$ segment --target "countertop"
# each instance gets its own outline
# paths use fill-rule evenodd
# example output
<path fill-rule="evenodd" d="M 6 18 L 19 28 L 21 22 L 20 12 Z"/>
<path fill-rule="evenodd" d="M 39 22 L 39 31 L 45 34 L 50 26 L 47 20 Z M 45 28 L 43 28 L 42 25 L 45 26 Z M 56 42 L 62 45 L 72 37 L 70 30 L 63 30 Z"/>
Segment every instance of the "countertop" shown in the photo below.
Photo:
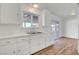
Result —
<path fill-rule="evenodd" d="M 27 34 L 20 33 L 22 34 L 18 33 L 20 34 L 16 34 L 4 36 L 0 36 L 0 39 L 5 39 L 12 38 L 23 37 L 36 35 L 40 35 L 38 34 L 29 34 L 25 33 Z M 49 34 L 47 33 L 43 33 L 45 32 L 41 33 L 39 34 Z"/>
<path fill-rule="evenodd" d="M 14 35 L 10 35 L 4 36 L 0 36 L 0 39 L 4 39 L 11 38 L 19 37 L 31 35 L 29 34 L 16 34 Z"/>

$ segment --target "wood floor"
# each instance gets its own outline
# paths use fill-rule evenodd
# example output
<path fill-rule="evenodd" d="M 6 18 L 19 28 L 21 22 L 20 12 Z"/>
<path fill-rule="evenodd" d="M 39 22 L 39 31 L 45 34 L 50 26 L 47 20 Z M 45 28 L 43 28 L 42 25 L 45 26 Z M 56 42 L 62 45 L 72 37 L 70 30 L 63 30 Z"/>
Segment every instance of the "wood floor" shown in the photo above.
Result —
<path fill-rule="evenodd" d="M 57 41 L 56 42 L 54 45 L 55 46 L 51 46 L 36 53 L 33 55 L 78 55 L 77 51 L 76 50 L 77 44 L 77 40 L 75 39 L 66 38 L 62 38 Z"/>

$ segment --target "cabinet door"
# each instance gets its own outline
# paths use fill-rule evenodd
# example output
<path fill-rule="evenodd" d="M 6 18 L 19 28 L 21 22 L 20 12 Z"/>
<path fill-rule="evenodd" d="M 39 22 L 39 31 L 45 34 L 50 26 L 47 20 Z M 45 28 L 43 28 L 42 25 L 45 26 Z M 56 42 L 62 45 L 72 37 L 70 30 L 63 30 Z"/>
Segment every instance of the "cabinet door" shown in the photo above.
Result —
<path fill-rule="evenodd" d="M 46 26 L 50 26 L 51 25 L 52 15 L 50 12 L 51 11 L 45 10 L 45 17 L 44 15 L 45 19 L 44 17 L 45 25 Z"/>
<path fill-rule="evenodd" d="M 17 41 L 17 54 L 24 55 L 29 55 L 30 54 L 29 51 L 30 51 L 29 48 L 29 38 L 28 37 L 26 38 L 19 38 Z"/>
<path fill-rule="evenodd" d="M 41 48 L 41 44 L 40 43 L 41 41 L 37 35 L 33 36 L 32 35 L 30 42 L 30 54 L 32 54 L 40 50 Z"/>
<path fill-rule="evenodd" d="M 43 34 L 41 34 L 40 36 L 39 34 L 40 44 L 40 50 L 45 48 L 45 40 L 46 40 Z"/>
<path fill-rule="evenodd" d="M 5 40 L 1 40 L 0 43 L 0 54 L 5 54 L 3 55 L 8 54 L 17 54 L 16 49 L 16 39 L 3 39 Z"/>
<path fill-rule="evenodd" d="M 12 4 L 6 3 L 4 4 L 3 2 L 1 5 L 1 23 L 4 24 L 18 24 L 20 19 L 20 5 L 19 4 L 11 3 Z"/>
<path fill-rule="evenodd" d="M 11 44 L 13 45 L 1 46 L 0 47 L 0 55 L 12 55 L 10 54 L 14 55 L 17 54 L 16 49 L 16 44 Z"/>
<path fill-rule="evenodd" d="M 52 35 L 50 34 L 46 34 L 45 38 L 46 40 L 46 47 L 47 47 L 53 44 Z"/>

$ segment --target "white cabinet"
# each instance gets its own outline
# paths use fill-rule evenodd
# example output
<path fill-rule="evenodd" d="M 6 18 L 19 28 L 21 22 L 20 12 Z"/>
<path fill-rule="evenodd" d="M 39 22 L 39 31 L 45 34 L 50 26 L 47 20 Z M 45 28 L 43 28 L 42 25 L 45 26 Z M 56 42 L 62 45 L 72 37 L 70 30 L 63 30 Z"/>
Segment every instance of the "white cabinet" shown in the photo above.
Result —
<path fill-rule="evenodd" d="M 17 54 L 16 49 L 16 44 L 11 44 L 13 45 L 1 46 L 0 47 L 0 54 L 3 55 L 8 54 L 6 55 L 10 54 L 9 55 L 13 54 L 13 55 Z"/>
<path fill-rule="evenodd" d="M 4 40 L 1 40 L 0 43 L 0 52 L 1 56 L 3 53 L 4 55 L 7 54 L 17 54 L 16 49 L 16 40 L 14 39 L 8 39 Z"/>
<path fill-rule="evenodd" d="M 46 41 L 45 43 L 46 40 L 43 34 L 39 35 L 39 36 L 41 48 L 40 46 L 40 50 L 45 48 L 46 46 L 45 45 Z"/>
<path fill-rule="evenodd" d="M 32 54 L 44 48 L 45 48 L 45 41 L 41 39 L 40 35 L 35 35 L 31 37 L 30 44 L 30 54 Z"/>
<path fill-rule="evenodd" d="M 44 34 L 46 33 L 42 34 L 37 35 L 39 34 L 31 36 L 30 39 L 30 54 L 32 54 L 39 51 L 40 50 L 45 48 L 53 44 L 53 42 L 51 41 L 53 41 L 51 37 L 52 35 L 49 33 Z"/>
<path fill-rule="evenodd" d="M 17 45 L 16 43 L 17 47 L 17 54 L 25 55 L 29 55 L 30 53 L 28 52 L 30 52 L 29 48 L 30 50 L 29 46 L 30 48 L 29 43 L 29 39 L 30 41 L 29 37 L 23 37 L 25 38 L 21 37 L 23 38 L 18 38 L 17 41 Z"/>
<path fill-rule="evenodd" d="M 15 3 L 10 3 L 12 4 L 6 3 L 2 3 L 0 6 L 0 12 L 1 12 L 0 16 L 1 14 L 0 18 L 1 16 L 0 23 L 3 24 L 19 24 L 21 18 L 20 17 L 20 5 Z"/>
<path fill-rule="evenodd" d="M 52 35 L 50 34 L 46 34 L 45 39 L 46 39 L 45 42 L 46 40 L 45 44 L 46 42 L 45 46 L 47 47 L 53 44 L 51 36 L 52 38 Z"/>
<path fill-rule="evenodd" d="M 4 54 L 9 55 L 7 54 L 12 55 L 16 55 L 14 54 L 21 55 L 29 55 L 34 53 L 49 46 L 52 45 L 51 36 L 50 38 L 51 33 L 50 35 L 48 34 L 33 34 L 32 36 L 32 34 L 28 36 L 24 36 L 15 38 L 10 38 L 2 40 L 0 40 L 0 52 L 1 56 L 2 54 L 6 55 Z"/>
<path fill-rule="evenodd" d="M 31 54 L 36 52 L 39 51 L 41 46 L 40 45 L 40 41 L 39 37 L 35 35 L 36 36 L 32 36 L 30 42 L 30 52 Z"/>
<path fill-rule="evenodd" d="M 52 14 L 49 10 L 45 10 L 45 8 L 42 12 L 42 17 L 41 21 L 43 26 L 50 26 L 51 25 L 51 21 L 53 18 L 52 19 Z"/>
<path fill-rule="evenodd" d="M 11 39 L 12 38 L 3 40 L 0 41 L 0 54 L 2 55 L 6 55 L 4 54 L 9 55 L 7 54 L 12 55 L 16 55 L 14 54 L 21 55 L 29 55 L 30 53 L 30 52 L 29 48 L 30 50 L 29 45 L 29 40 L 30 42 L 29 37 L 17 37 L 19 38 L 15 38 Z"/>

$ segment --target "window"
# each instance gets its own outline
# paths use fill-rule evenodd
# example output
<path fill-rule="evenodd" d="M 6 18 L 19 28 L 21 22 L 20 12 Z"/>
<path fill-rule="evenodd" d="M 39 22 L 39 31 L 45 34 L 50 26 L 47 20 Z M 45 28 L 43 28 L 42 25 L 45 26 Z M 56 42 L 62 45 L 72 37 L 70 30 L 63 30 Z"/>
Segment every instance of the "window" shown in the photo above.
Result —
<path fill-rule="evenodd" d="M 28 28 L 35 27 L 39 27 L 38 22 L 38 15 L 37 15 L 30 13 L 24 13 L 23 16 L 23 24 L 22 22 L 23 28 Z"/>
<path fill-rule="evenodd" d="M 27 22 L 23 22 L 23 28 L 28 28 L 32 26 L 32 24 Z"/>

